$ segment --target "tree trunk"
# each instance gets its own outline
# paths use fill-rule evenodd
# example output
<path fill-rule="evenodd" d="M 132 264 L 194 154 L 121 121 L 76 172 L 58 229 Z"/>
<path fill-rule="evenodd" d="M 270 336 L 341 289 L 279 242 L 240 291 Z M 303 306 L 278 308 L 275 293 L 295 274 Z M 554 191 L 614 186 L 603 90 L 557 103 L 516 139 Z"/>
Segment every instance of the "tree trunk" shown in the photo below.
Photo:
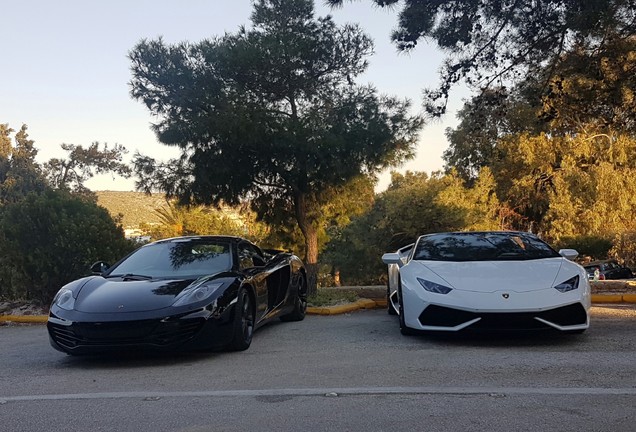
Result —
<path fill-rule="evenodd" d="M 311 217 L 310 203 L 307 202 L 305 194 L 297 193 L 294 200 L 296 219 L 305 240 L 305 253 L 304 262 L 307 273 L 308 289 L 308 296 L 316 295 L 317 290 L 318 268 L 318 231 L 315 222 L 315 218 Z"/>
<path fill-rule="evenodd" d="M 318 249 L 317 232 L 315 228 L 304 234 L 305 238 L 306 253 L 305 260 L 305 266 L 307 271 L 308 289 L 308 296 L 315 295 L 317 291 L 318 273 Z"/>

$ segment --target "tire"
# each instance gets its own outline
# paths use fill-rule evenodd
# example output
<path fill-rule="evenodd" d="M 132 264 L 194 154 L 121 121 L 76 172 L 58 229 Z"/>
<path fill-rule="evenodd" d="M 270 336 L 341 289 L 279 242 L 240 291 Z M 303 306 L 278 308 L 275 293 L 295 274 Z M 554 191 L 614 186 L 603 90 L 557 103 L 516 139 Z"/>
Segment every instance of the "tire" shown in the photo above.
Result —
<path fill-rule="evenodd" d="M 405 324 L 404 313 L 403 300 L 402 296 L 401 283 L 398 286 L 398 293 L 399 315 L 399 320 L 400 332 L 402 335 L 409 336 L 417 334 L 415 330 L 409 327 Z"/>
<path fill-rule="evenodd" d="M 386 295 L 387 303 L 387 311 L 388 315 L 392 315 L 393 316 L 398 315 L 398 314 L 393 305 L 391 301 L 390 294 L 390 288 L 391 287 L 387 286 L 387 291 Z"/>
<path fill-rule="evenodd" d="M 237 297 L 237 302 L 235 306 L 233 328 L 233 339 L 227 347 L 228 351 L 242 351 L 248 349 L 251 343 L 253 335 L 255 318 L 255 312 L 253 302 L 251 296 L 245 288 L 240 288 Z"/>
<path fill-rule="evenodd" d="M 288 314 L 281 316 L 279 320 L 286 322 L 296 321 L 300 321 L 304 320 L 306 314 L 307 304 L 306 294 L 307 290 L 306 281 L 305 275 L 301 273 L 299 277 L 298 290 L 294 302 L 294 309 Z"/>

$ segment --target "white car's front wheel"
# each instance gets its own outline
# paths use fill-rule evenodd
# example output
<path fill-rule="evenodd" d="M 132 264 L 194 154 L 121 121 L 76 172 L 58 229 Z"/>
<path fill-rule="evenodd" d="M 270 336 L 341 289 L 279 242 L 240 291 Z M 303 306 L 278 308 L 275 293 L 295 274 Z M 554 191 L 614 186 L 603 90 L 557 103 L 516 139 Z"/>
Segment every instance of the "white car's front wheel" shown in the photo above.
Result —
<path fill-rule="evenodd" d="M 387 303 L 387 313 L 390 315 L 397 315 L 398 313 L 395 308 L 392 302 L 391 295 L 390 287 L 388 285 L 387 287 L 386 299 Z"/>
<path fill-rule="evenodd" d="M 407 326 L 405 322 L 404 312 L 403 299 L 402 293 L 401 282 L 398 286 L 398 293 L 399 315 L 399 321 L 400 331 L 402 335 L 408 336 L 418 334 L 415 330 Z"/>

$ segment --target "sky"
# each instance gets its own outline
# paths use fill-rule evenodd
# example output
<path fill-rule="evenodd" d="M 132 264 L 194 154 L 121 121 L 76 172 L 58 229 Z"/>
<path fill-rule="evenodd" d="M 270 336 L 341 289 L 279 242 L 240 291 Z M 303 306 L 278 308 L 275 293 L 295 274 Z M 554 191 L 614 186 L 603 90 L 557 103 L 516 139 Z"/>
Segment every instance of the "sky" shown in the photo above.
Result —
<path fill-rule="evenodd" d="M 123 145 L 129 152 L 126 156 L 127 163 L 136 151 L 164 160 L 177 156 L 177 150 L 159 143 L 150 128 L 154 119 L 143 105 L 129 96 L 130 62 L 126 55 L 141 40 L 162 37 L 166 43 L 195 42 L 236 31 L 240 25 L 250 25 L 251 0 L 113 0 L 96 2 L 83 0 L 22 0 L 3 3 L 3 19 L 0 28 L 0 121 L 17 130 L 26 123 L 30 139 L 34 140 L 39 162 L 66 155 L 59 145 L 63 143 L 87 146 L 94 142 Z M 359 83 L 372 83 L 380 93 L 411 99 L 414 113 L 421 112 L 422 89 L 437 85 L 438 72 L 443 56 L 433 45 L 421 44 L 410 54 L 398 53 L 389 36 L 397 21 L 397 10 L 375 7 L 370 0 L 347 2 L 342 8 L 332 9 L 316 0 L 316 16 L 332 15 L 337 24 L 357 23 L 373 38 L 376 48 L 368 69 L 360 78 Z M 420 135 L 415 159 L 394 170 L 401 172 L 408 170 L 431 172 L 443 168 L 442 154 L 447 146 L 444 129 L 457 126 L 455 114 L 469 95 L 465 90 L 452 92 L 446 117 L 425 126 Z M 89 180 L 85 185 L 93 190 L 134 190 L 134 180 L 103 175 Z M 386 188 L 391 176 L 388 171 L 381 175 L 377 190 Z"/>

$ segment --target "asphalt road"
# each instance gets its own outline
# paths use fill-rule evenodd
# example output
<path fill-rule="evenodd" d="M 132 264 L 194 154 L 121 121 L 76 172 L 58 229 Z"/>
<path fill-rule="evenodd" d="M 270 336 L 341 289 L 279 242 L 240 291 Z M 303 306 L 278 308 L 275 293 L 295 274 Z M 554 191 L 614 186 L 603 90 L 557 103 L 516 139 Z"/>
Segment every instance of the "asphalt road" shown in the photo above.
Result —
<path fill-rule="evenodd" d="M 399 334 L 396 318 L 376 309 L 337 316 L 310 316 L 301 323 L 276 323 L 258 331 L 248 352 L 233 353 L 77 358 L 50 349 L 44 325 L 0 326 L 0 432 L 52 430 L 75 431 L 302 431 L 481 431 L 539 430 L 544 431 L 636 431 L 636 314 L 633 308 L 612 307 L 606 309 L 595 307 L 591 329 L 579 336 L 547 335 L 522 336 L 404 337 Z"/>

